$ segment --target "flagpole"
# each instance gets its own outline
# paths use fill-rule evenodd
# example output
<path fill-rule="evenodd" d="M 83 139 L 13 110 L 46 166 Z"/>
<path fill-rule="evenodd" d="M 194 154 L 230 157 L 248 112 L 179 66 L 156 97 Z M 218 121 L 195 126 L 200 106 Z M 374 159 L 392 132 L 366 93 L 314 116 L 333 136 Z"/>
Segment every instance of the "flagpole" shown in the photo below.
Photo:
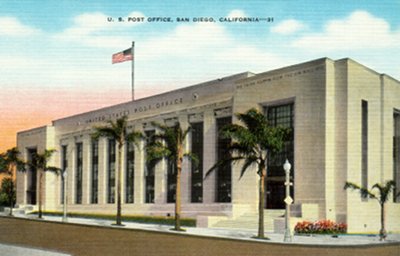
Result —
<path fill-rule="evenodd" d="M 134 41 L 132 41 L 132 45 L 131 49 L 132 59 L 131 74 L 131 78 L 132 94 L 132 101 L 136 100 L 135 99 L 134 92 L 134 63 L 136 56 L 134 54 Z"/>

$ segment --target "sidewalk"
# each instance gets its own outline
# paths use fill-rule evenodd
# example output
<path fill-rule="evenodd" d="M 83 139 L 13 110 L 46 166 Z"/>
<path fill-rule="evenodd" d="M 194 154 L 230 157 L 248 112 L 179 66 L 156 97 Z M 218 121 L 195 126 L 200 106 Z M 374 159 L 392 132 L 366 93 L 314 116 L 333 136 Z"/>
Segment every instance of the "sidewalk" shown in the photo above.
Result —
<path fill-rule="evenodd" d="M 26 255 L 33 256 L 67 256 L 70 254 L 65 254 L 56 252 L 52 252 L 47 250 L 36 249 L 18 246 L 2 244 L 0 244 L 0 255 L 5 256 L 28 256 Z"/>
<path fill-rule="evenodd" d="M 390 234 L 387 241 L 380 242 L 378 236 L 348 235 L 343 235 L 336 238 L 328 235 L 306 236 L 294 236 L 292 243 L 283 243 L 283 234 L 268 233 L 264 234 L 271 240 L 264 240 L 251 238 L 256 234 L 256 230 L 187 227 L 185 232 L 171 231 L 172 226 L 153 224 L 143 224 L 124 221 L 124 226 L 113 226 L 114 220 L 87 219 L 83 218 L 68 218 L 68 224 L 61 223 L 62 217 L 45 216 L 43 220 L 38 220 L 36 216 L 18 215 L 14 217 L 0 216 L 0 228 L 6 232 L 0 232 L 0 241 L 5 244 L 0 249 L 0 255 L 41 255 L 52 255 L 57 256 L 56 252 L 73 255 L 93 256 L 106 255 L 166 255 L 177 256 L 206 255 L 253 256 L 264 255 L 267 251 L 269 256 L 299 256 L 303 255 L 346 256 L 369 256 L 380 255 L 384 256 L 399 255 L 400 249 L 400 235 Z M 38 254 L 37 249 L 46 250 Z M 23 250 L 33 250 L 32 253 Z"/>
<path fill-rule="evenodd" d="M 283 234 L 273 233 L 265 233 L 265 236 L 269 238 L 269 240 L 260 240 L 253 238 L 257 233 L 255 230 L 241 229 L 206 228 L 190 227 L 184 227 L 186 231 L 184 232 L 179 232 L 171 230 L 172 226 L 153 224 L 146 224 L 131 222 L 124 222 L 122 227 L 111 225 L 115 222 L 111 220 L 92 219 L 84 218 L 68 217 L 68 223 L 99 226 L 104 226 L 125 229 L 130 229 L 147 230 L 171 233 L 178 233 L 199 236 L 225 238 L 256 241 L 271 243 L 285 243 L 283 240 Z M 379 236 L 377 235 L 341 235 L 334 237 L 331 235 L 294 235 L 291 244 L 324 245 L 363 245 L 389 243 L 400 243 L 400 234 L 389 234 L 385 242 L 379 241 Z M 57 222 L 62 222 L 62 218 L 57 216 L 44 216 L 43 219 L 45 220 Z M 16 215 L 16 217 L 27 218 L 25 215 Z M 36 218 L 33 216 L 29 216 L 29 218 Z"/>

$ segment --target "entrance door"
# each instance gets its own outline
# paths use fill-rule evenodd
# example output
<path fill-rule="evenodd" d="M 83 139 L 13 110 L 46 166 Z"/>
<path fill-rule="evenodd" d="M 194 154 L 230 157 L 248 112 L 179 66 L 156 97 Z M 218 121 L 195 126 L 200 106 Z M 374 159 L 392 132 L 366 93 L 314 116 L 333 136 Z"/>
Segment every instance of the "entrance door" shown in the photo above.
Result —
<path fill-rule="evenodd" d="M 288 133 L 284 136 L 284 145 L 280 152 L 273 154 L 269 151 L 266 184 L 266 209 L 284 209 L 285 205 L 284 200 L 286 196 L 285 193 L 285 172 L 283 169 L 283 165 L 287 158 L 292 166 L 290 175 L 291 177 L 291 182 L 294 182 L 294 129 L 294 103 L 287 103 L 287 104 L 267 106 L 265 109 L 265 114 L 270 125 L 276 127 L 283 127 L 288 129 Z M 291 197 L 294 199 L 293 187 L 292 185 L 290 193 Z"/>
<path fill-rule="evenodd" d="M 284 209 L 285 207 L 284 201 L 285 197 L 285 192 L 284 181 L 280 178 L 282 177 L 276 177 L 276 179 L 268 180 L 267 179 L 266 190 L 266 208 L 269 209 Z"/>
<path fill-rule="evenodd" d="M 27 181 L 26 198 L 26 202 L 27 204 L 36 205 L 37 201 L 37 171 L 35 167 L 30 166 L 27 172 Z M 37 153 L 37 149 L 33 149 L 28 149 L 28 161 L 31 162 L 33 161 L 34 157 Z"/>

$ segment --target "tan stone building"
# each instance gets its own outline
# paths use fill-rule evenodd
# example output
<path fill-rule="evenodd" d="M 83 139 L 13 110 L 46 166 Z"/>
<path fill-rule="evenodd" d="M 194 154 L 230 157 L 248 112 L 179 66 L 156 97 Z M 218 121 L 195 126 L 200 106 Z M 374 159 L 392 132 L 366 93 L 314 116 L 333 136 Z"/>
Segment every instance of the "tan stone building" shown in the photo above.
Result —
<path fill-rule="evenodd" d="M 273 125 L 281 125 L 292 128 L 292 134 L 286 142 L 284 151 L 270 160 L 266 189 L 266 228 L 278 230 L 284 204 L 284 172 L 282 166 L 286 158 L 292 163 L 291 176 L 293 183 L 291 195 L 295 199 L 292 208 L 293 223 L 299 220 L 315 220 L 328 219 L 349 224 L 349 232 L 376 232 L 379 228 L 379 204 L 373 200 L 363 200 L 358 193 L 344 190 L 343 185 L 348 181 L 370 187 L 375 183 L 393 179 L 400 183 L 400 82 L 386 75 L 378 73 L 350 59 L 333 60 L 324 58 L 259 74 L 243 73 L 153 96 L 53 121 L 50 125 L 18 133 L 18 147 L 27 161 L 34 153 L 53 148 L 57 150 L 50 164 L 67 170 L 67 191 L 69 212 L 90 213 L 115 213 L 115 142 L 105 139 L 94 141 L 90 137 L 94 126 L 103 125 L 105 121 L 127 115 L 130 129 L 141 131 L 149 135 L 157 131 L 151 125 L 152 121 L 168 124 L 179 122 L 184 127 L 191 125 L 193 129 L 185 148 L 199 155 L 200 163 L 197 169 L 188 162 L 184 163 L 182 182 L 183 216 L 196 217 L 199 225 L 249 228 L 257 226 L 258 178 L 255 172 L 248 171 L 240 180 L 240 164 L 215 172 L 204 180 L 205 172 L 225 154 L 227 141 L 218 136 L 218 129 L 228 123 L 237 122 L 233 113 L 244 112 L 253 106 L 262 110 Z M 147 141 L 142 141 L 139 149 L 130 144 L 124 148 L 123 159 L 122 191 L 123 215 L 174 215 L 174 189 L 173 174 L 165 161 L 153 166 L 146 163 L 143 147 Z M 35 170 L 30 170 L 25 173 L 17 173 L 17 203 L 21 205 L 36 205 L 38 193 L 38 178 Z M 48 173 L 45 177 L 44 209 L 48 211 L 62 211 L 63 201 L 63 177 Z M 400 231 L 400 198 L 396 201 L 392 196 L 387 205 L 387 226 L 389 231 Z"/>

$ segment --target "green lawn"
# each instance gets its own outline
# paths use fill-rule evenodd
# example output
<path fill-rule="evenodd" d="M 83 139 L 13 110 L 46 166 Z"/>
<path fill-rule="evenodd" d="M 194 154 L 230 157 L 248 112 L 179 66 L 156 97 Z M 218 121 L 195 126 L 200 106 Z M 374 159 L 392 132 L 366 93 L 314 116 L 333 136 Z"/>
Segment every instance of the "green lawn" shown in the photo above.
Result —
<path fill-rule="evenodd" d="M 122 215 L 122 221 L 129 222 L 144 223 L 151 224 L 174 225 L 174 216 L 169 217 L 163 216 L 154 216 L 132 215 Z M 68 213 L 68 217 L 76 217 L 81 218 L 98 219 L 111 220 L 115 220 L 115 215 L 107 214 L 98 214 L 76 213 Z M 181 218 L 181 225 L 188 227 L 196 227 L 196 220 L 188 218 Z M 61 212 L 43 212 L 43 216 L 61 216 L 64 214 Z M 36 215 L 37 211 L 30 213 L 32 215 Z"/>

